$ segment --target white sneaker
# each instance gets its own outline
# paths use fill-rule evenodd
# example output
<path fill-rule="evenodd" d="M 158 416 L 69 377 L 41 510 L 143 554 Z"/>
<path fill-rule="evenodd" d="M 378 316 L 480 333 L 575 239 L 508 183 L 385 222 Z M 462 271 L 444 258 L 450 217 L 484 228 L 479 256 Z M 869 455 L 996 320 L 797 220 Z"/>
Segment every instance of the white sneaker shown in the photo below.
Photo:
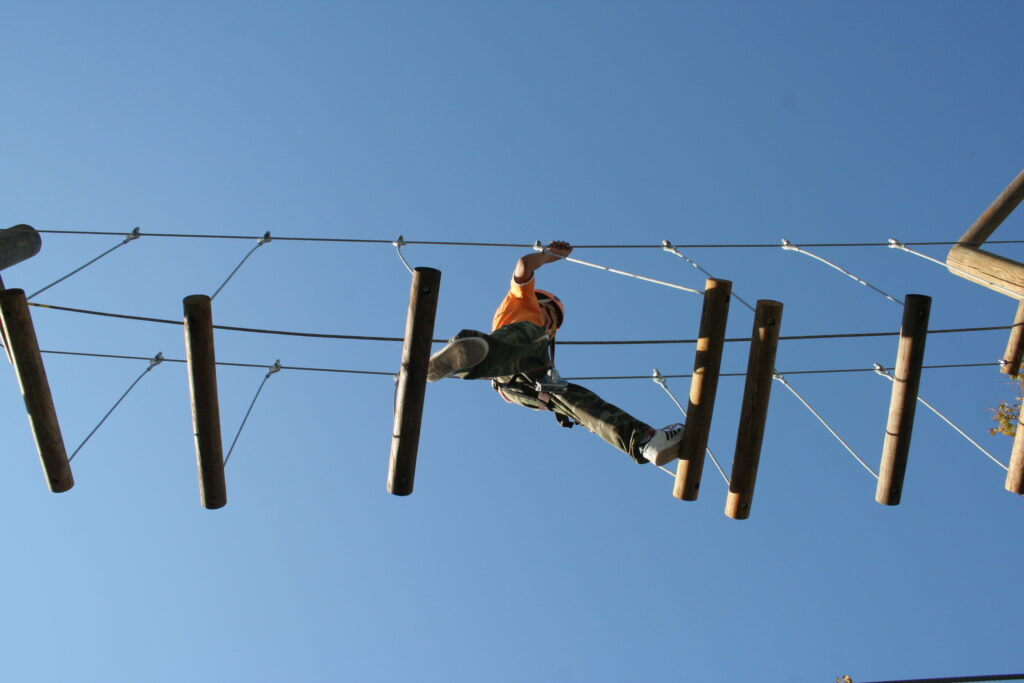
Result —
<path fill-rule="evenodd" d="M 652 436 L 641 449 L 641 454 L 649 461 L 658 466 L 662 466 L 677 458 L 679 454 L 679 447 L 682 441 L 684 424 L 676 423 L 655 431 Z"/>
<path fill-rule="evenodd" d="M 471 368 L 479 363 L 486 357 L 489 347 L 485 339 L 478 337 L 468 337 L 452 341 L 432 356 L 429 362 L 427 377 L 428 382 L 434 382 L 450 376 L 459 371 Z"/>

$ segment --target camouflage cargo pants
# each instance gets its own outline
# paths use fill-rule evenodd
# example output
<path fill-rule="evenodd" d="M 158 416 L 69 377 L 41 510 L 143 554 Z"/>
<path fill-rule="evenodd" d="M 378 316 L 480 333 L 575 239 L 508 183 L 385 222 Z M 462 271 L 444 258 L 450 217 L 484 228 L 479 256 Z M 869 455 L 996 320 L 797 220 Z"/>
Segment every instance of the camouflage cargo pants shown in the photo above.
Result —
<path fill-rule="evenodd" d="M 465 379 L 492 379 L 495 387 L 506 401 L 537 410 L 550 410 L 567 417 L 591 431 L 608 443 L 627 454 L 636 462 L 643 464 L 647 462 L 640 453 L 640 447 L 650 435 L 651 427 L 579 385 L 569 383 L 564 392 L 550 395 L 547 401 L 542 401 L 533 381 L 542 376 L 550 365 L 547 337 L 543 328 L 533 323 L 523 321 L 501 327 L 488 335 L 474 330 L 463 330 L 452 338 L 479 337 L 488 341 L 489 350 L 487 356 L 475 367 L 453 375 Z"/>

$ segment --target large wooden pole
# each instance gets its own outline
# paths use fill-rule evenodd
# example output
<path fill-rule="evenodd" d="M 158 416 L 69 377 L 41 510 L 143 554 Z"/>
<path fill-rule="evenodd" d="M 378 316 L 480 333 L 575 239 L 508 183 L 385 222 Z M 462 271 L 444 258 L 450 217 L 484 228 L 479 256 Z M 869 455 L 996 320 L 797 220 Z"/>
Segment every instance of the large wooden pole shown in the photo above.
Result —
<path fill-rule="evenodd" d="M 227 501 L 216 372 L 211 298 L 206 295 L 198 294 L 183 298 L 184 324 L 191 405 L 199 481 L 202 505 L 209 510 L 223 507 Z"/>
<path fill-rule="evenodd" d="M 757 304 L 748 362 L 746 380 L 734 458 L 725 513 L 729 517 L 735 519 L 745 519 L 749 517 L 759 463 L 774 373 L 774 368 L 783 308 L 781 301 L 759 300 Z"/>
<path fill-rule="evenodd" d="M 957 243 L 978 248 L 982 245 L 1024 198 L 1024 171 L 1023 169 L 964 234 Z"/>
<path fill-rule="evenodd" d="M 46 480 L 51 491 L 57 493 L 71 489 L 74 483 L 56 412 L 24 291 L 20 289 L 0 290 L 0 316 L 9 353 L 17 375 L 29 420 Z"/>
<path fill-rule="evenodd" d="M 418 267 L 413 272 L 401 365 L 395 402 L 394 422 L 387 485 L 387 491 L 395 495 L 410 495 L 413 490 L 427 375 L 441 276 L 441 271 L 432 268 Z"/>
<path fill-rule="evenodd" d="M 930 312 L 931 298 L 925 295 L 911 294 L 906 296 L 893 382 L 890 406 L 876 492 L 876 501 L 881 504 L 896 505 L 900 502 L 907 463 L 924 354 Z"/>
<path fill-rule="evenodd" d="M 708 278 L 705 285 L 704 300 L 700 324 L 684 434 L 678 462 L 673 494 L 677 499 L 693 501 L 697 500 L 710 430 L 724 344 L 732 285 L 731 281 Z"/>
<path fill-rule="evenodd" d="M 1024 301 L 1021 301 L 1018 306 L 1013 325 L 1003 357 L 1002 372 L 1009 375 L 1019 375 L 1022 361 L 1024 357 Z"/>
<path fill-rule="evenodd" d="M 12 227 L 0 230 L 0 270 L 8 268 L 37 254 L 41 248 L 41 239 L 39 233 L 29 225 L 20 224 Z"/>

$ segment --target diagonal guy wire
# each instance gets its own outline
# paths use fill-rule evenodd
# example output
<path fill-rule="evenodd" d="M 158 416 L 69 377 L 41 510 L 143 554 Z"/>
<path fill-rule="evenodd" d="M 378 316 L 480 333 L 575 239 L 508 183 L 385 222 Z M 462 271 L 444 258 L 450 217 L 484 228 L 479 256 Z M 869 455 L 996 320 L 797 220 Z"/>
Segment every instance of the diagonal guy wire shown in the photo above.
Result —
<path fill-rule="evenodd" d="M 917 399 L 979 450 L 1006 472 L 1010 469 L 1003 464 L 955 424 L 935 408 L 918 395 Z M 888 378 L 891 382 L 896 380 L 882 364 L 875 363 L 874 367 L 876 374 Z"/>
<path fill-rule="evenodd" d="M 281 367 L 280 360 L 276 360 L 274 364 L 270 366 L 248 408 L 237 432 L 232 442 L 227 455 L 224 461 L 225 467 L 233 451 L 243 429 L 263 388 L 270 376 L 280 371 Z"/>
<path fill-rule="evenodd" d="M 566 256 L 562 256 L 554 253 L 542 245 L 540 241 L 536 241 L 533 247 L 535 251 L 541 252 L 565 261 L 579 264 L 617 274 L 622 275 L 692 293 L 699 294 L 704 293 L 700 290 L 662 281 L 616 269 L 584 261 Z"/>
<path fill-rule="evenodd" d="M 797 246 L 793 245 L 786 239 L 782 239 L 782 250 L 793 251 L 804 254 L 821 262 L 835 269 L 859 283 L 866 286 L 887 298 L 891 301 L 900 305 L 904 305 L 903 303 L 885 292 L 862 279 L 825 259 L 809 252 Z"/>
<path fill-rule="evenodd" d="M 878 480 L 878 474 L 873 471 L 871 467 L 866 464 L 826 421 L 820 416 L 798 392 L 791 386 L 782 374 L 775 372 L 774 378 L 785 386 L 821 423 L 862 466 Z"/>
<path fill-rule="evenodd" d="M 140 227 L 135 227 L 131 232 L 127 234 L 123 241 L 111 248 L 74 270 L 39 290 L 27 297 L 27 301 L 83 270 L 87 267 L 111 253 L 122 246 L 136 239 L 140 236 Z"/>
<path fill-rule="evenodd" d="M 164 360 L 162 352 L 158 352 L 155 357 L 151 359 L 147 367 L 114 404 L 99 422 L 74 451 L 68 459 L 70 463 L 78 453 L 109 417 L 122 401 L 152 368 L 159 364 Z"/>
<path fill-rule="evenodd" d="M 659 384 L 662 388 L 669 396 L 679 409 L 685 418 L 687 417 L 686 411 L 668 387 L 666 380 L 657 368 L 653 368 L 652 378 L 655 383 Z M 711 450 L 707 447 L 706 452 L 711 458 L 726 484 L 728 486 L 730 482 L 728 477 Z"/>
<path fill-rule="evenodd" d="M 267 231 L 262 238 L 258 239 L 257 243 L 246 255 L 225 280 L 210 297 L 211 301 L 216 297 L 253 253 L 261 246 L 266 243 L 271 241 L 271 236 L 270 231 Z"/>
<path fill-rule="evenodd" d="M 713 278 L 714 276 L 689 257 L 680 252 L 669 240 L 663 240 L 663 250 L 667 252 L 672 253 L 683 259 L 703 273 L 709 278 Z M 739 301 L 751 311 L 755 311 L 755 308 L 733 291 L 732 297 Z"/>

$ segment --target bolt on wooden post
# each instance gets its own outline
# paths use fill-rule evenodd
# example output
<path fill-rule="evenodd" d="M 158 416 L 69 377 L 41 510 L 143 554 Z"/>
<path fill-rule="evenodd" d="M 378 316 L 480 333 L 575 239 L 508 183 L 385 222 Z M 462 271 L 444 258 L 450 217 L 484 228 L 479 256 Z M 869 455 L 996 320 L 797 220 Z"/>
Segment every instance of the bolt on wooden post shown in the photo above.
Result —
<path fill-rule="evenodd" d="M 216 371 L 211 299 L 208 295 L 197 294 L 183 298 L 186 353 L 193 425 L 201 499 L 201 504 L 208 509 L 217 509 L 226 505 L 227 500 Z"/>
<path fill-rule="evenodd" d="M 684 432 L 677 467 L 673 495 L 677 499 L 693 501 L 697 500 L 702 474 L 718 383 L 730 302 L 732 281 L 707 278 L 705 285 L 704 298 Z"/>
<path fill-rule="evenodd" d="M 921 373 L 923 362 L 931 302 L 931 296 L 911 294 L 905 297 L 904 310 L 897 353 L 889 412 L 876 492 L 876 502 L 886 505 L 898 505 L 901 499 L 903 484 L 906 470 Z"/>
<path fill-rule="evenodd" d="M 397 388 L 387 486 L 388 493 L 402 496 L 411 494 L 413 489 L 427 378 L 427 374 L 441 278 L 441 271 L 432 268 L 416 267 L 413 273 L 401 365 Z"/>
<path fill-rule="evenodd" d="M 732 468 L 725 514 L 732 519 L 745 519 L 749 517 L 759 464 L 760 455 L 774 374 L 774 366 L 778 343 L 783 307 L 781 302 L 769 300 L 760 300 L 757 302 L 735 453 Z"/>
<path fill-rule="evenodd" d="M 52 396 L 24 291 L 20 289 L 0 290 L 0 317 L 8 352 L 16 373 L 45 477 L 51 491 L 57 493 L 71 489 L 74 483 Z"/>

